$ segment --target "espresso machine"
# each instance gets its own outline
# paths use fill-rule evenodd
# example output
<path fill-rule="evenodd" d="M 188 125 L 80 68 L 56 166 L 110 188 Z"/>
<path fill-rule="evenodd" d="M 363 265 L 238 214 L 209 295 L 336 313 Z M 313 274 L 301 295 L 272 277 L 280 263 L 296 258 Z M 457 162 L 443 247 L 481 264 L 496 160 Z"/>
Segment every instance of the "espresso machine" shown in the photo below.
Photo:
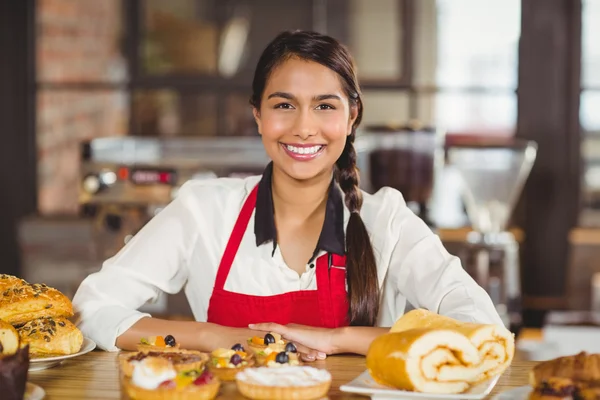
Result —
<path fill-rule="evenodd" d="M 447 167 L 455 169 L 462 181 L 462 193 L 471 228 L 467 235 L 466 244 L 460 256 L 463 265 L 474 279 L 488 292 L 506 326 L 514 332 L 521 327 L 521 287 L 519 253 L 519 245 L 513 233 L 507 230 L 511 214 L 536 159 L 537 147 L 535 142 L 513 138 L 510 142 L 454 145 L 447 148 Z"/>

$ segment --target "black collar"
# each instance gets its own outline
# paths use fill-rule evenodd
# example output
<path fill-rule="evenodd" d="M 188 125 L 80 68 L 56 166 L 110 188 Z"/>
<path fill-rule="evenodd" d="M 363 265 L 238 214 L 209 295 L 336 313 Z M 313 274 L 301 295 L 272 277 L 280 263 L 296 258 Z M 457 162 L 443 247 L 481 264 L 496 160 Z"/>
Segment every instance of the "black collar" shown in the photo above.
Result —
<path fill-rule="evenodd" d="M 315 250 L 313 256 L 313 260 L 319 251 L 324 251 L 341 255 L 345 254 L 344 209 L 342 194 L 335 180 L 336 179 L 332 179 L 327 200 L 324 224 Z M 256 238 L 256 245 L 259 246 L 269 241 L 273 241 L 273 253 L 277 245 L 277 235 L 274 217 L 274 210 L 271 183 L 273 166 L 270 162 L 262 176 L 261 180 L 258 185 L 258 190 L 256 203 L 255 222 L 254 230 Z"/>

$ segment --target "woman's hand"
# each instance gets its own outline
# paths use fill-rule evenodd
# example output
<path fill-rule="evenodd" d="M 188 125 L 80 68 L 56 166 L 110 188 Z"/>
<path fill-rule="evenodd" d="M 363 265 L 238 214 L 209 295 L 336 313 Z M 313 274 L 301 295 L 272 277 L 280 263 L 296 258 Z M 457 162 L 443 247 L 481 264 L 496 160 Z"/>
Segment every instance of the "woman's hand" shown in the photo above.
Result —
<path fill-rule="evenodd" d="M 336 329 L 319 328 L 295 324 L 283 325 L 272 323 L 249 324 L 250 329 L 268 332 L 274 332 L 279 334 L 285 339 L 295 344 L 304 361 L 313 361 L 316 359 L 324 360 L 327 355 L 335 354 L 336 350 L 334 337 Z"/>

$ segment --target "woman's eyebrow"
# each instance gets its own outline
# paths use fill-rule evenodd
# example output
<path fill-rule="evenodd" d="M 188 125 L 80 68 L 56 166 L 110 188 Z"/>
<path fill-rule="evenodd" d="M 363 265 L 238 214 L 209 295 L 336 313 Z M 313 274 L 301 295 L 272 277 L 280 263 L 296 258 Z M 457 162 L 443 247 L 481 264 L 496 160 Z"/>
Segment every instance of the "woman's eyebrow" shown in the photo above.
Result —
<path fill-rule="evenodd" d="M 290 93 L 284 92 L 272 92 L 268 97 L 268 99 L 278 97 L 290 100 L 294 100 L 295 96 Z M 313 97 L 313 100 L 318 101 L 329 100 L 333 99 L 334 100 L 341 100 L 340 96 L 333 94 L 320 94 L 322 95 L 317 95 Z"/>

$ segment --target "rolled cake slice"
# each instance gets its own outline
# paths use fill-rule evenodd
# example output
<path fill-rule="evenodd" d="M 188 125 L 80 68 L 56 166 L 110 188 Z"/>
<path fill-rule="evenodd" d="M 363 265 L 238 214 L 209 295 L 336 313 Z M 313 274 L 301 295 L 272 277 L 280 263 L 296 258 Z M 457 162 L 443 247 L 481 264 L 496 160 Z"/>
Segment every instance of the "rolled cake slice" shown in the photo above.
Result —
<path fill-rule="evenodd" d="M 422 309 L 415 309 L 405 314 L 391 328 L 390 332 L 399 332 L 414 329 L 442 329 L 453 330 L 466 336 L 478 350 L 482 361 L 480 365 L 480 374 L 475 377 L 473 383 L 484 380 L 503 373 L 513 360 L 515 349 L 514 335 L 504 327 L 491 324 L 480 324 L 463 322 Z"/>
<path fill-rule="evenodd" d="M 5 354 L 10 355 L 15 353 L 19 347 L 19 335 L 15 328 L 10 324 L 0 319 L 0 355 Z"/>
<path fill-rule="evenodd" d="M 469 388 L 471 383 L 479 373 L 480 356 L 474 345 L 463 335 L 454 331 L 447 330 L 414 329 L 398 333 L 391 333 L 383 335 L 374 340 L 369 349 L 366 360 L 367 368 L 374 380 L 381 384 L 393 387 L 400 390 L 415 391 L 427 393 L 448 394 L 462 393 Z"/>

